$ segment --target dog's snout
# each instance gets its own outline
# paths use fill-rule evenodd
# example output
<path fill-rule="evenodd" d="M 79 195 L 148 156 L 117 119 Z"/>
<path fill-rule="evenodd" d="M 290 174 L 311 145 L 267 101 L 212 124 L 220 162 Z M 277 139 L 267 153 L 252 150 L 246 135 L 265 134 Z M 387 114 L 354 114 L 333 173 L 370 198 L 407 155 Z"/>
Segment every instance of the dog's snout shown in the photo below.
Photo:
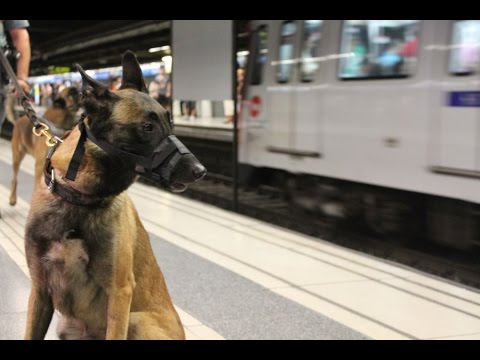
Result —
<path fill-rule="evenodd" d="M 195 164 L 192 171 L 194 178 L 196 181 L 199 180 L 205 176 L 207 172 L 206 168 L 201 164 L 197 163 L 199 164 Z"/>

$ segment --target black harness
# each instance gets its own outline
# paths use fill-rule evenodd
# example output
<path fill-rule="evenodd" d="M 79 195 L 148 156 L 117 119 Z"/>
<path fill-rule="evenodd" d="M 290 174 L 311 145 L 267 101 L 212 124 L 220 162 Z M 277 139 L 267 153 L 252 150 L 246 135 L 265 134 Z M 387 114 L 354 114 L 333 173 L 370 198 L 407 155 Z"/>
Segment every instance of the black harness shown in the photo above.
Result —
<path fill-rule="evenodd" d="M 135 163 L 135 172 L 138 174 L 164 184 L 169 184 L 171 179 L 172 174 L 182 157 L 191 153 L 185 145 L 174 135 L 170 135 L 163 139 L 160 143 L 154 150 L 150 158 L 138 155 L 118 148 L 102 140 L 96 138 L 88 127 L 84 122 L 86 115 L 82 114 L 78 125 L 81 134 L 72 158 L 69 165 L 65 178 L 75 182 L 77 173 L 85 152 L 85 143 L 87 138 L 94 143 L 111 156 L 116 158 L 120 161 L 127 159 Z M 55 172 L 51 165 L 51 158 L 57 146 L 51 148 L 46 160 L 44 171 L 45 182 L 52 193 L 56 193 L 65 200 L 75 205 L 88 206 L 98 205 L 105 198 L 92 195 L 84 194 L 72 188 L 67 187 L 55 182 Z"/>

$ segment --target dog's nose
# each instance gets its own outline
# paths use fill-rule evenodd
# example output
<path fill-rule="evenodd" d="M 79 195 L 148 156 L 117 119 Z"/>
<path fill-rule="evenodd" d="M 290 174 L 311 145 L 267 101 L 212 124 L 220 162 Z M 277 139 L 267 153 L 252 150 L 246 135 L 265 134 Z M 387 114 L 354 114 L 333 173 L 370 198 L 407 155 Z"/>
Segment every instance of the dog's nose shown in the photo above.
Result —
<path fill-rule="evenodd" d="M 207 172 L 206 168 L 201 164 L 195 164 L 194 169 L 193 167 L 192 173 L 194 177 L 195 180 L 199 180 L 204 177 Z"/>

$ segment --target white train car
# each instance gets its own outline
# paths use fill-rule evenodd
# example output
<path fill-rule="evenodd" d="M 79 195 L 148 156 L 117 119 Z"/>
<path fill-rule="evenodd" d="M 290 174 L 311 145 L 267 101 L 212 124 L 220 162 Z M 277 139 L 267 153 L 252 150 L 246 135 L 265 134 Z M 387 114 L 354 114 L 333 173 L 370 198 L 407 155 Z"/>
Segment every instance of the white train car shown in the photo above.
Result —
<path fill-rule="evenodd" d="M 454 247 L 469 248 L 480 244 L 476 227 L 477 206 L 480 202 L 480 20 L 267 20 L 255 21 L 241 115 L 239 161 L 248 167 L 286 171 L 295 179 L 308 174 L 324 181 L 370 186 L 369 197 L 363 202 L 389 201 L 389 189 L 402 191 L 390 197 L 393 203 L 411 206 L 411 214 L 424 215 L 430 236 L 440 243 L 455 241 Z M 422 204 L 399 200 L 406 192 L 420 196 Z M 375 226 L 383 227 L 380 217 L 373 215 Z M 448 229 L 457 228 L 454 239 L 444 231 Z M 351 187 L 338 187 L 344 191 L 354 192 Z"/>

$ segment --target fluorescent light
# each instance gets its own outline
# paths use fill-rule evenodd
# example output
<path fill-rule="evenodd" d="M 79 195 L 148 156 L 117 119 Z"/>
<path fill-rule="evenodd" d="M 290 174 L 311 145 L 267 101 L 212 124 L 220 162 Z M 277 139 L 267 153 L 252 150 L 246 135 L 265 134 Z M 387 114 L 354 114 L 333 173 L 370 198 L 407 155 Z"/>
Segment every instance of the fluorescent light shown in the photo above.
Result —
<path fill-rule="evenodd" d="M 249 51 L 239 51 L 238 53 L 237 51 L 237 56 L 247 56 L 249 53 Z"/>
<path fill-rule="evenodd" d="M 170 50 L 170 46 L 166 45 L 166 46 L 159 47 L 155 47 L 148 49 L 149 53 L 152 53 L 162 51 Z"/>
<path fill-rule="evenodd" d="M 172 56 L 168 55 L 161 58 L 162 61 L 165 65 L 165 69 L 167 73 L 170 73 L 172 69 Z"/>

